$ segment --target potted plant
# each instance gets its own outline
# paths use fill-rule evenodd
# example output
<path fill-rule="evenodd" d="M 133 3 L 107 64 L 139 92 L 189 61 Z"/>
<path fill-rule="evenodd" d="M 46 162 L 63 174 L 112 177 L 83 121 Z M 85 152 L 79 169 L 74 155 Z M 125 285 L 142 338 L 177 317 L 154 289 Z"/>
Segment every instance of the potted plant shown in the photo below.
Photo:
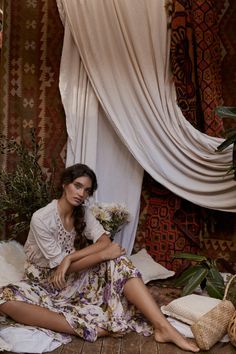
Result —
<path fill-rule="evenodd" d="M 53 182 L 53 174 L 48 176 L 39 163 L 42 151 L 42 142 L 37 143 L 35 137 L 34 131 L 31 131 L 30 145 L 27 145 L 23 142 L 18 143 L 14 138 L 7 139 L 4 135 L 0 137 L 0 154 L 12 153 L 15 154 L 15 163 L 13 168 L 10 172 L 3 168 L 0 169 L 0 191 L 1 195 L 0 202 L 0 229 L 3 233 L 4 228 L 6 228 L 6 234 L 5 238 L 9 239 L 14 238 L 19 240 L 23 244 L 27 235 L 32 214 L 38 209 L 47 204 L 53 197 L 55 193 Z M 23 240 L 21 239 L 23 234 Z"/>
<path fill-rule="evenodd" d="M 173 255 L 174 258 L 178 258 L 185 259 L 194 263 L 185 270 L 180 275 L 175 282 L 175 285 L 179 287 L 183 286 L 182 295 L 183 296 L 190 294 L 195 291 L 198 286 L 200 286 L 202 290 L 206 290 L 209 296 L 216 298 L 222 299 L 224 295 L 224 288 L 225 290 L 224 280 L 218 269 L 216 260 L 208 258 L 202 255 L 197 255 L 189 253 L 181 253 Z"/>

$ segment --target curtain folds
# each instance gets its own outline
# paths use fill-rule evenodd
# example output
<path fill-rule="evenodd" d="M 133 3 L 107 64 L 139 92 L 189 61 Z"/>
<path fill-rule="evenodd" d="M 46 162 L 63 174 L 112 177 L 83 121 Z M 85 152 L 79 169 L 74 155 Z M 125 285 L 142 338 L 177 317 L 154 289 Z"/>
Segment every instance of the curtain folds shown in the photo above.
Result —
<path fill-rule="evenodd" d="M 95 170 L 97 175 L 99 187 L 95 197 L 98 202 L 118 202 L 126 204 L 132 216 L 131 222 L 121 231 L 115 237 L 115 241 L 121 244 L 126 248 L 128 255 L 132 252 L 139 215 L 140 197 L 143 175 L 143 169 L 121 142 L 105 115 L 91 85 L 68 26 L 67 20 L 61 12 L 62 20 L 65 26 L 59 85 L 66 116 L 66 122 L 68 135 L 66 165 L 68 166 L 78 162 L 85 163 Z"/>
<path fill-rule="evenodd" d="M 231 148 L 221 153 L 215 153 L 217 146 L 221 143 L 221 139 L 208 136 L 198 131 L 185 119 L 176 103 L 175 89 L 169 67 L 169 35 L 164 1 L 148 0 L 133 1 L 110 0 L 84 1 L 73 0 L 67 1 L 61 0 L 67 21 L 93 89 L 109 121 L 121 140 L 141 166 L 155 179 L 176 194 L 198 205 L 208 208 L 236 212 L 236 185 L 230 174 L 225 174 L 231 161 Z M 75 64 L 70 66 L 69 71 L 77 70 Z"/>

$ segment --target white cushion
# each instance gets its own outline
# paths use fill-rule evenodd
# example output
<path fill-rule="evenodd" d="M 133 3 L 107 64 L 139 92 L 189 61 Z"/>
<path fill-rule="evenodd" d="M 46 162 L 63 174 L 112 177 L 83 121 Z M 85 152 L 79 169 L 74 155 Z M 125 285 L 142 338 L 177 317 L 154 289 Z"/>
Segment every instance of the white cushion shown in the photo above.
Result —
<path fill-rule="evenodd" d="M 4 286 L 10 284 L 8 283 L 16 282 L 22 279 L 24 271 L 24 264 L 26 257 L 24 251 L 24 249 L 22 245 L 15 241 L 4 241 L 0 243 L 0 286 Z"/>
<path fill-rule="evenodd" d="M 190 325 L 197 321 L 200 317 L 209 311 L 217 305 L 221 300 L 206 296 L 199 295 L 195 294 L 185 296 L 181 297 L 172 301 L 167 305 L 162 306 L 161 309 L 162 313 L 166 315 L 179 320 Z"/>
<path fill-rule="evenodd" d="M 158 263 L 154 261 L 152 257 L 147 253 L 146 249 L 142 249 L 137 253 L 133 255 L 129 256 L 129 258 L 136 267 L 140 272 L 142 274 L 142 278 L 145 284 L 152 280 L 161 279 L 165 279 L 174 275 L 176 273 L 173 271 L 171 271 L 167 269 Z"/>

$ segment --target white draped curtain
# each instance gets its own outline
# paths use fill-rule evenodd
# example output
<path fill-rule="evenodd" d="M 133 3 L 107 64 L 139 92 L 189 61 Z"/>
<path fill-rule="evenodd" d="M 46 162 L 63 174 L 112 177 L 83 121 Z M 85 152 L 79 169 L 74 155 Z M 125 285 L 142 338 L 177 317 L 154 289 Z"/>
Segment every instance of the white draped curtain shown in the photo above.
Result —
<path fill-rule="evenodd" d="M 232 150 L 228 149 L 218 154 L 215 149 L 223 140 L 208 136 L 195 129 L 185 118 L 177 105 L 175 89 L 169 66 L 169 47 L 170 35 L 167 24 L 167 17 L 164 0 L 69 0 L 57 0 L 59 10 L 65 26 L 65 33 L 60 76 L 60 88 L 67 119 L 68 141 L 67 163 L 84 162 L 94 168 L 98 176 L 99 184 L 98 201 L 121 201 L 126 203 L 134 216 L 133 221 L 118 240 L 131 252 L 136 229 L 142 178 L 144 169 L 156 180 L 174 193 L 196 204 L 204 207 L 232 212 L 236 212 L 236 184 L 231 174 L 225 174 L 232 160 Z"/>

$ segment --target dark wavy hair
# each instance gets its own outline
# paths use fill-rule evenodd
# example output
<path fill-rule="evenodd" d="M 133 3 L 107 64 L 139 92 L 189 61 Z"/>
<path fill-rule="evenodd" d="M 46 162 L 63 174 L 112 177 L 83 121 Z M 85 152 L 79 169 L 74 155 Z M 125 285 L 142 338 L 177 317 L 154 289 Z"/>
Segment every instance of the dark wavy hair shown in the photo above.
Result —
<path fill-rule="evenodd" d="M 93 170 L 84 164 L 77 163 L 69 167 L 64 170 L 61 176 L 61 186 L 70 184 L 76 179 L 80 177 L 85 177 L 83 176 L 89 177 L 92 183 L 91 189 L 89 195 L 92 196 L 98 186 L 97 181 L 96 175 Z M 76 248 L 80 248 L 86 246 L 87 242 L 83 235 L 83 231 L 86 225 L 84 218 L 85 211 L 83 205 L 78 205 L 80 206 L 75 207 L 73 213 L 74 221 L 74 225 L 76 232 L 77 236 L 75 242 Z M 62 191 L 63 194 L 63 188 Z"/>

